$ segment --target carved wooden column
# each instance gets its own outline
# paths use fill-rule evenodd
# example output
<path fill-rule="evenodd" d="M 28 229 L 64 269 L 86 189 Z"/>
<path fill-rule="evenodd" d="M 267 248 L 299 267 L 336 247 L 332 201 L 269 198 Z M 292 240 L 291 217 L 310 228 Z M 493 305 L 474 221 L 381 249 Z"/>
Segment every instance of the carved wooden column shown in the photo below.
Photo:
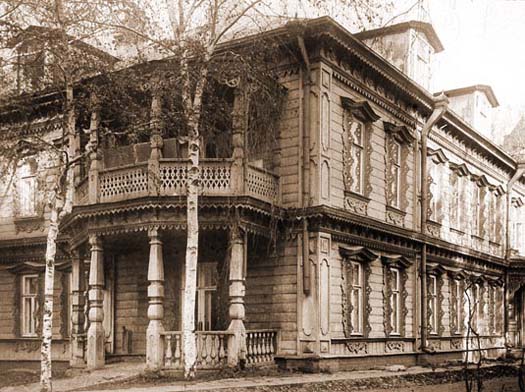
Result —
<path fill-rule="evenodd" d="M 155 196 L 159 194 L 160 184 L 160 158 L 162 158 L 162 154 L 163 140 L 160 129 L 161 107 L 161 99 L 158 94 L 154 94 L 152 98 L 151 107 L 151 120 L 150 124 L 151 130 L 150 142 L 151 152 L 148 162 L 148 186 L 149 194 Z"/>
<path fill-rule="evenodd" d="M 161 334 L 165 331 L 162 322 L 164 315 L 163 303 L 164 295 L 164 274 L 162 248 L 162 244 L 156 229 L 149 230 L 150 246 L 150 250 L 148 272 L 148 278 L 149 284 L 148 291 L 149 305 L 147 315 L 148 313 L 149 324 L 147 328 L 146 351 L 146 365 L 149 370 L 160 370 L 163 364 L 163 357 L 164 353 L 163 340 Z"/>
<path fill-rule="evenodd" d="M 244 248 L 245 245 L 243 236 L 238 227 L 233 227 L 230 232 L 229 247 L 230 252 L 229 289 L 229 310 L 230 324 L 227 330 L 234 333 L 228 340 L 228 366 L 233 367 L 238 365 L 240 361 L 244 361 L 246 353 L 246 335 L 244 323 L 245 316 L 244 295 L 245 297 L 244 256 L 245 255 Z"/>
<path fill-rule="evenodd" d="M 245 96 L 245 92 L 238 86 L 235 90 L 235 94 L 233 112 L 232 141 L 233 152 L 232 153 L 232 157 L 234 161 L 232 165 L 232 189 L 238 194 L 242 194 L 244 191 L 244 175 L 245 153 L 245 135 L 247 120 L 247 100 Z"/>
<path fill-rule="evenodd" d="M 90 164 L 88 176 L 89 180 L 88 187 L 88 196 L 89 204 L 94 204 L 98 202 L 99 198 L 99 172 L 101 169 L 101 159 L 100 154 L 98 151 L 99 144 L 98 135 L 98 115 L 97 111 L 93 111 L 91 115 L 89 134 L 89 142 L 87 148 L 89 152 Z"/>
<path fill-rule="evenodd" d="M 72 307 L 71 320 L 72 324 L 71 335 L 71 351 L 70 366 L 75 367 L 85 367 L 84 352 L 84 346 L 85 342 L 84 333 L 84 327 L 85 317 L 84 313 L 85 299 L 85 294 L 84 262 L 79 256 L 78 250 L 73 250 L 72 267 L 72 277 L 71 282 L 72 300 Z"/>
<path fill-rule="evenodd" d="M 88 316 L 90 324 L 87 335 L 87 366 L 90 368 L 98 368 L 104 366 L 105 360 L 105 350 L 104 346 L 105 340 L 105 336 L 103 322 L 104 317 L 103 310 L 104 267 L 103 258 L 103 250 L 100 237 L 92 234 L 89 238 L 89 242 L 91 249 L 91 256 L 89 276 L 89 311 Z"/>

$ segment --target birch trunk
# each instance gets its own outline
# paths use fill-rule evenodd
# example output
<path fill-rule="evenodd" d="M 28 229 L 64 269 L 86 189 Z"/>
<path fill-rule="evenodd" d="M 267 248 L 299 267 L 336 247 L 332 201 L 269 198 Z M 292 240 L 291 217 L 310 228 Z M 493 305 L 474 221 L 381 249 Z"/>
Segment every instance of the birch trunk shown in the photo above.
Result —
<path fill-rule="evenodd" d="M 189 148 L 190 168 L 188 172 L 187 203 L 187 241 L 185 265 L 185 284 L 183 314 L 183 334 L 184 374 L 186 378 L 193 378 L 195 375 L 195 367 L 197 355 L 196 339 L 195 334 L 195 310 L 196 292 L 198 249 L 199 226 L 198 221 L 198 201 L 199 179 L 199 144 L 198 140 L 193 139 L 189 141 Z"/>
<path fill-rule="evenodd" d="M 70 168 L 70 164 L 67 160 L 57 178 L 52 201 L 46 247 L 45 262 L 44 301 L 42 331 L 41 358 L 41 375 L 40 380 L 42 392 L 48 392 L 52 391 L 52 358 L 51 354 L 52 340 L 52 322 L 54 298 L 53 296 L 54 288 L 55 261 L 57 241 L 59 230 L 59 225 L 65 214 L 69 213 L 72 208 L 74 188 L 73 176 L 73 172 Z M 71 104 L 73 97 L 73 90 L 72 86 L 68 86 L 66 93 L 66 114 L 65 131 L 62 137 L 70 139 L 74 137 L 75 129 L 75 119 L 74 110 Z"/>

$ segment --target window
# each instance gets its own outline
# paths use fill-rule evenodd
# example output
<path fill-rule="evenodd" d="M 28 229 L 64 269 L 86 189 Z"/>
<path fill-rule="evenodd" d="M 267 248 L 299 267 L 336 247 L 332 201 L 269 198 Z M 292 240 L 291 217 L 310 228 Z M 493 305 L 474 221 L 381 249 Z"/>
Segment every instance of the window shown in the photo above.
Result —
<path fill-rule="evenodd" d="M 455 229 L 464 232 L 466 231 L 468 220 L 468 214 L 465 207 L 468 202 L 466 199 L 467 186 L 466 179 L 470 172 L 465 164 L 460 164 L 450 163 L 450 168 L 452 172 L 450 176 L 452 193 L 450 203 L 450 226 Z"/>
<path fill-rule="evenodd" d="M 364 190 L 364 160 L 365 156 L 364 141 L 364 125 L 361 121 L 355 120 L 349 124 L 349 131 L 352 145 L 351 152 L 351 172 L 353 175 L 353 180 L 350 186 L 350 190 L 358 194 L 363 194 Z"/>
<path fill-rule="evenodd" d="M 383 323 L 386 336 L 394 335 L 399 336 L 404 336 L 406 319 L 408 313 L 408 309 L 406 305 L 406 299 L 408 295 L 406 284 L 408 277 L 407 269 L 412 262 L 404 256 L 400 255 L 385 255 L 382 256 L 383 270 Z"/>
<path fill-rule="evenodd" d="M 363 333 L 363 270 L 362 265 L 358 262 L 352 261 L 350 262 L 351 270 L 351 279 L 352 279 L 350 287 L 351 297 L 351 334 L 360 335 Z"/>
<path fill-rule="evenodd" d="M 37 312 L 38 304 L 37 300 L 38 296 L 38 275 L 23 275 L 21 279 L 22 318 L 21 323 L 22 327 L 21 334 L 24 337 L 32 337 L 37 336 L 36 325 L 37 327 Z"/>
<path fill-rule="evenodd" d="M 394 141 L 392 147 L 392 157 L 391 161 L 392 165 L 391 169 L 392 171 L 392 181 L 391 185 L 392 199 L 392 207 L 400 208 L 401 191 L 400 186 L 401 188 L 401 145 L 398 141 Z"/>
<path fill-rule="evenodd" d="M 196 312 L 197 330 L 202 331 L 206 331 L 215 330 L 216 312 L 216 301 L 217 279 L 217 263 L 209 263 L 198 263 L 197 280 L 197 301 Z"/>
<path fill-rule="evenodd" d="M 391 269 L 392 278 L 392 285 L 390 301 L 391 311 L 391 321 L 390 319 L 392 329 L 391 334 L 400 334 L 401 316 L 400 307 L 401 309 L 401 284 L 400 271 L 396 268 Z"/>
<path fill-rule="evenodd" d="M 20 172 L 20 176 L 18 182 L 18 207 L 19 216 L 25 217 L 32 216 L 36 215 L 36 178 L 35 174 L 34 169 L 32 169 L 28 163 L 21 168 Z"/>
<path fill-rule="evenodd" d="M 463 284 L 461 280 L 457 278 L 453 278 L 450 282 L 450 286 L 451 296 L 450 305 L 451 334 L 459 334 L 463 331 L 464 325 L 464 321 L 463 317 L 464 313 L 464 301 Z"/>
<path fill-rule="evenodd" d="M 370 181 L 371 163 L 372 146 L 370 142 L 372 130 L 371 124 L 379 119 L 379 116 L 375 113 L 370 105 L 365 101 L 357 102 L 348 97 L 341 97 L 341 103 L 344 109 L 343 116 L 343 123 L 344 129 L 343 142 L 344 146 L 343 155 L 343 176 L 345 191 L 345 198 L 347 198 L 347 206 L 357 212 L 366 215 L 366 208 L 372 188 Z"/>
<path fill-rule="evenodd" d="M 408 167 L 406 164 L 409 152 L 409 147 L 415 139 L 413 132 L 405 126 L 393 124 L 385 121 L 383 123 L 386 136 L 385 142 L 386 154 L 385 176 L 386 180 L 386 201 L 387 207 L 393 207 L 393 209 L 387 209 L 387 220 L 394 213 L 402 212 L 402 217 L 399 221 L 404 221 L 404 215 L 408 202 L 406 198 L 406 187 L 409 186 L 406 178 L 408 173 Z M 391 221 L 388 223 L 397 223 Z"/>
<path fill-rule="evenodd" d="M 429 314 L 429 328 L 431 333 L 436 334 L 438 333 L 438 290 L 437 277 L 434 275 L 430 275 L 428 282 L 428 291 L 429 299 L 428 297 L 429 310 L 428 308 Z"/>
<path fill-rule="evenodd" d="M 418 35 L 416 35 L 415 44 L 414 42 L 415 48 L 416 59 L 415 64 L 415 70 L 413 78 L 424 87 L 428 89 L 430 82 L 430 48 L 427 42 L 422 38 Z"/>
<path fill-rule="evenodd" d="M 475 184 L 474 184 L 473 213 L 472 212 L 473 223 L 472 230 L 473 234 L 478 235 L 480 230 L 480 221 L 481 199 L 481 191 L 480 187 Z"/>
<path fill-rule="evenodd" d="M 342 323 L 343 330 L 345 337 L 350 338 L 354 336 L 360 336 L 367 337 L 371 330 L 369 319 L 371 308 L 369 301 L 369 296 L 372 290 L 370 283 L 371 268 L 370 263 L 379 257 L 365 247 L 357 246 L 350 247 L 340 247 L 339 251 L 343 260 L 341 275 L 344 284 L 341 285 L 342 303 L 343 314 Z"/>

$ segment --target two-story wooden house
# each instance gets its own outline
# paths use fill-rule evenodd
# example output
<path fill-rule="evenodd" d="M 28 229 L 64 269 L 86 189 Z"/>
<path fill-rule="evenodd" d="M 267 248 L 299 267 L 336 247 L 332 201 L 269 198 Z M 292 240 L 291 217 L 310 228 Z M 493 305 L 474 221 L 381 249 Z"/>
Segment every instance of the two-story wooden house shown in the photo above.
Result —
<path fill-rule="evenodd" d="M 443 49 L 434 29 L 427 23 L 411 22 L 353 35 L 328 17 L 288 24 L 256 37 L 275 40 L 282 46 L 278 82 L 287 92 L 272 154 L 260 155 L 246 137 L 246 102 L 234 87 L 232 93 L 233 118 L 226 148 L 219 151 L 209 141 L 201 163 L 200 240 L 196 310 L 199 368 L 219 368 L 226 365 L 279 363 L 283 367 L 347 369 L 396 363 L 409 364 L 460 359 L 467 349 L 493 358 L 523 344 L 523 300 L 521 255 L 525 255 L 523 236 L 525 189 L 522 162 L 505 153 L 475 128 L 497 102 L 489 86 L 475 86 L 434 96 L 427 90 L 433 53 Z M 186 177 L 188 162 L 176 139 L 154 137 L 148 142 L 115 147 L 93 125 L 91 136 L 99 139 L 100 151 L 92 155 L 84 175 L 77 171 L 74 212 L 63 222 L 56 286 L 54 358 L 92 367 L 102 367 L 106 356 L 145 356 L 148 367 L 179 368 L 184 354 L 181 344 L 181 318 L 186 225 Z M 39 160 L 34 158 L 18 169 L 13 192 L 4 195 L 0 228 L 0 360 L 38 359 L 43 260 L 47 216 L 37 206 Z M 24 130 L 50 133 L 57 127 L 50 116 Z M 242 46 L 248 39 L 223 45 Z"/>

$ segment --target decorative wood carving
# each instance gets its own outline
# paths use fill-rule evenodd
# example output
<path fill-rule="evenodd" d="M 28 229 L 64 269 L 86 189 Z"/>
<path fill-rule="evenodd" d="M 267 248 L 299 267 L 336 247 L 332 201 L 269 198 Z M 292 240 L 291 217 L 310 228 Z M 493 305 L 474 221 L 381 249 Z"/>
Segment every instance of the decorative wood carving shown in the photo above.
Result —
<path fill-rule="evenodd" d="M 386 222 L 390 224 L 392 224 L 399 227 L 404 227 L 404 222 L 406 214 L 406 212 L 396 209 L 395 207 L 387 206 L 386 209 Z"/>
<path fill-rule="evenodd" d="M 457 350 L 462 349 L 463 341 L 462 339 L 458 338 L 453 338 L 455 339 L 451 339 L 450 344 L 451 348 Z"/>
<path fill-rule="evenodd" d="M 366 342 L 359 342 L 345 341 L 345 344 L 347 349 L 350 354 L 356 354 L 354 355 L 363 354 L 368 354 L 368 346 Z"/>
<path fill-rule="evenodd" d="M 15 346 L 15 352 L 23 352 L 30 353 L 35 352 L 39 350 L 41 346 L 41 341 L 38 339 L 33 339 L 29 340 L 20 340 L 16 341 Z"/>
<path fill-rule="evenodd" d="M 68 309 L 70 305 L 69 302 L 69 274 L 62 272 L 60 277 L 61 287 L 60 302 L 61 306 L 60 319 L 60 333 L 63 339 L 69 336 L 69 321 L 70 321 L 68 316 L 70 316 Z"/>
<path fill-rule="evenodd" d="M 392 285 L 393 273 L 389 267 L 385 264 L 383 267 L 383 324 L 385 336 L 389 337 L 393 329 L 391 321 L 392 313 L 391 300 L 392 291 L 391 287 Z"/>
<path fill-rule="evenodd" d="M 345 193 L 345 205 L 348 210 L 355 213 L 363 215 L 367 215 L 367 207 L 370 200 L 364 197 L 359 197 L 361 196 L 351 193 Z"/>
<path fill-rule="evenodd" d="M 385 334 L 388 338 L 393 331 L 393 327 L 391 323 L 392 307 L 391 301 L 393 278 L 392 268 L 397 268 L 400 273 L 400 307 L 399 311 L 401 312 L 399 336 L 405 336 L 407 314 L 409 310 L 406 301 L 408 294 L 407 284 L 408 278 L 408 268 L 411 264 L 411 260 L 401 255 L 383 255 L 381 259 L 383 264 L 383 322 Z"/>
<path fill-rule="evenodd" d="M 405 345 L 403 342 L 397 341 L 387 341 L 385 346 L 385 350 L 387 353 L 404 352 L 405 350 Z"/>

